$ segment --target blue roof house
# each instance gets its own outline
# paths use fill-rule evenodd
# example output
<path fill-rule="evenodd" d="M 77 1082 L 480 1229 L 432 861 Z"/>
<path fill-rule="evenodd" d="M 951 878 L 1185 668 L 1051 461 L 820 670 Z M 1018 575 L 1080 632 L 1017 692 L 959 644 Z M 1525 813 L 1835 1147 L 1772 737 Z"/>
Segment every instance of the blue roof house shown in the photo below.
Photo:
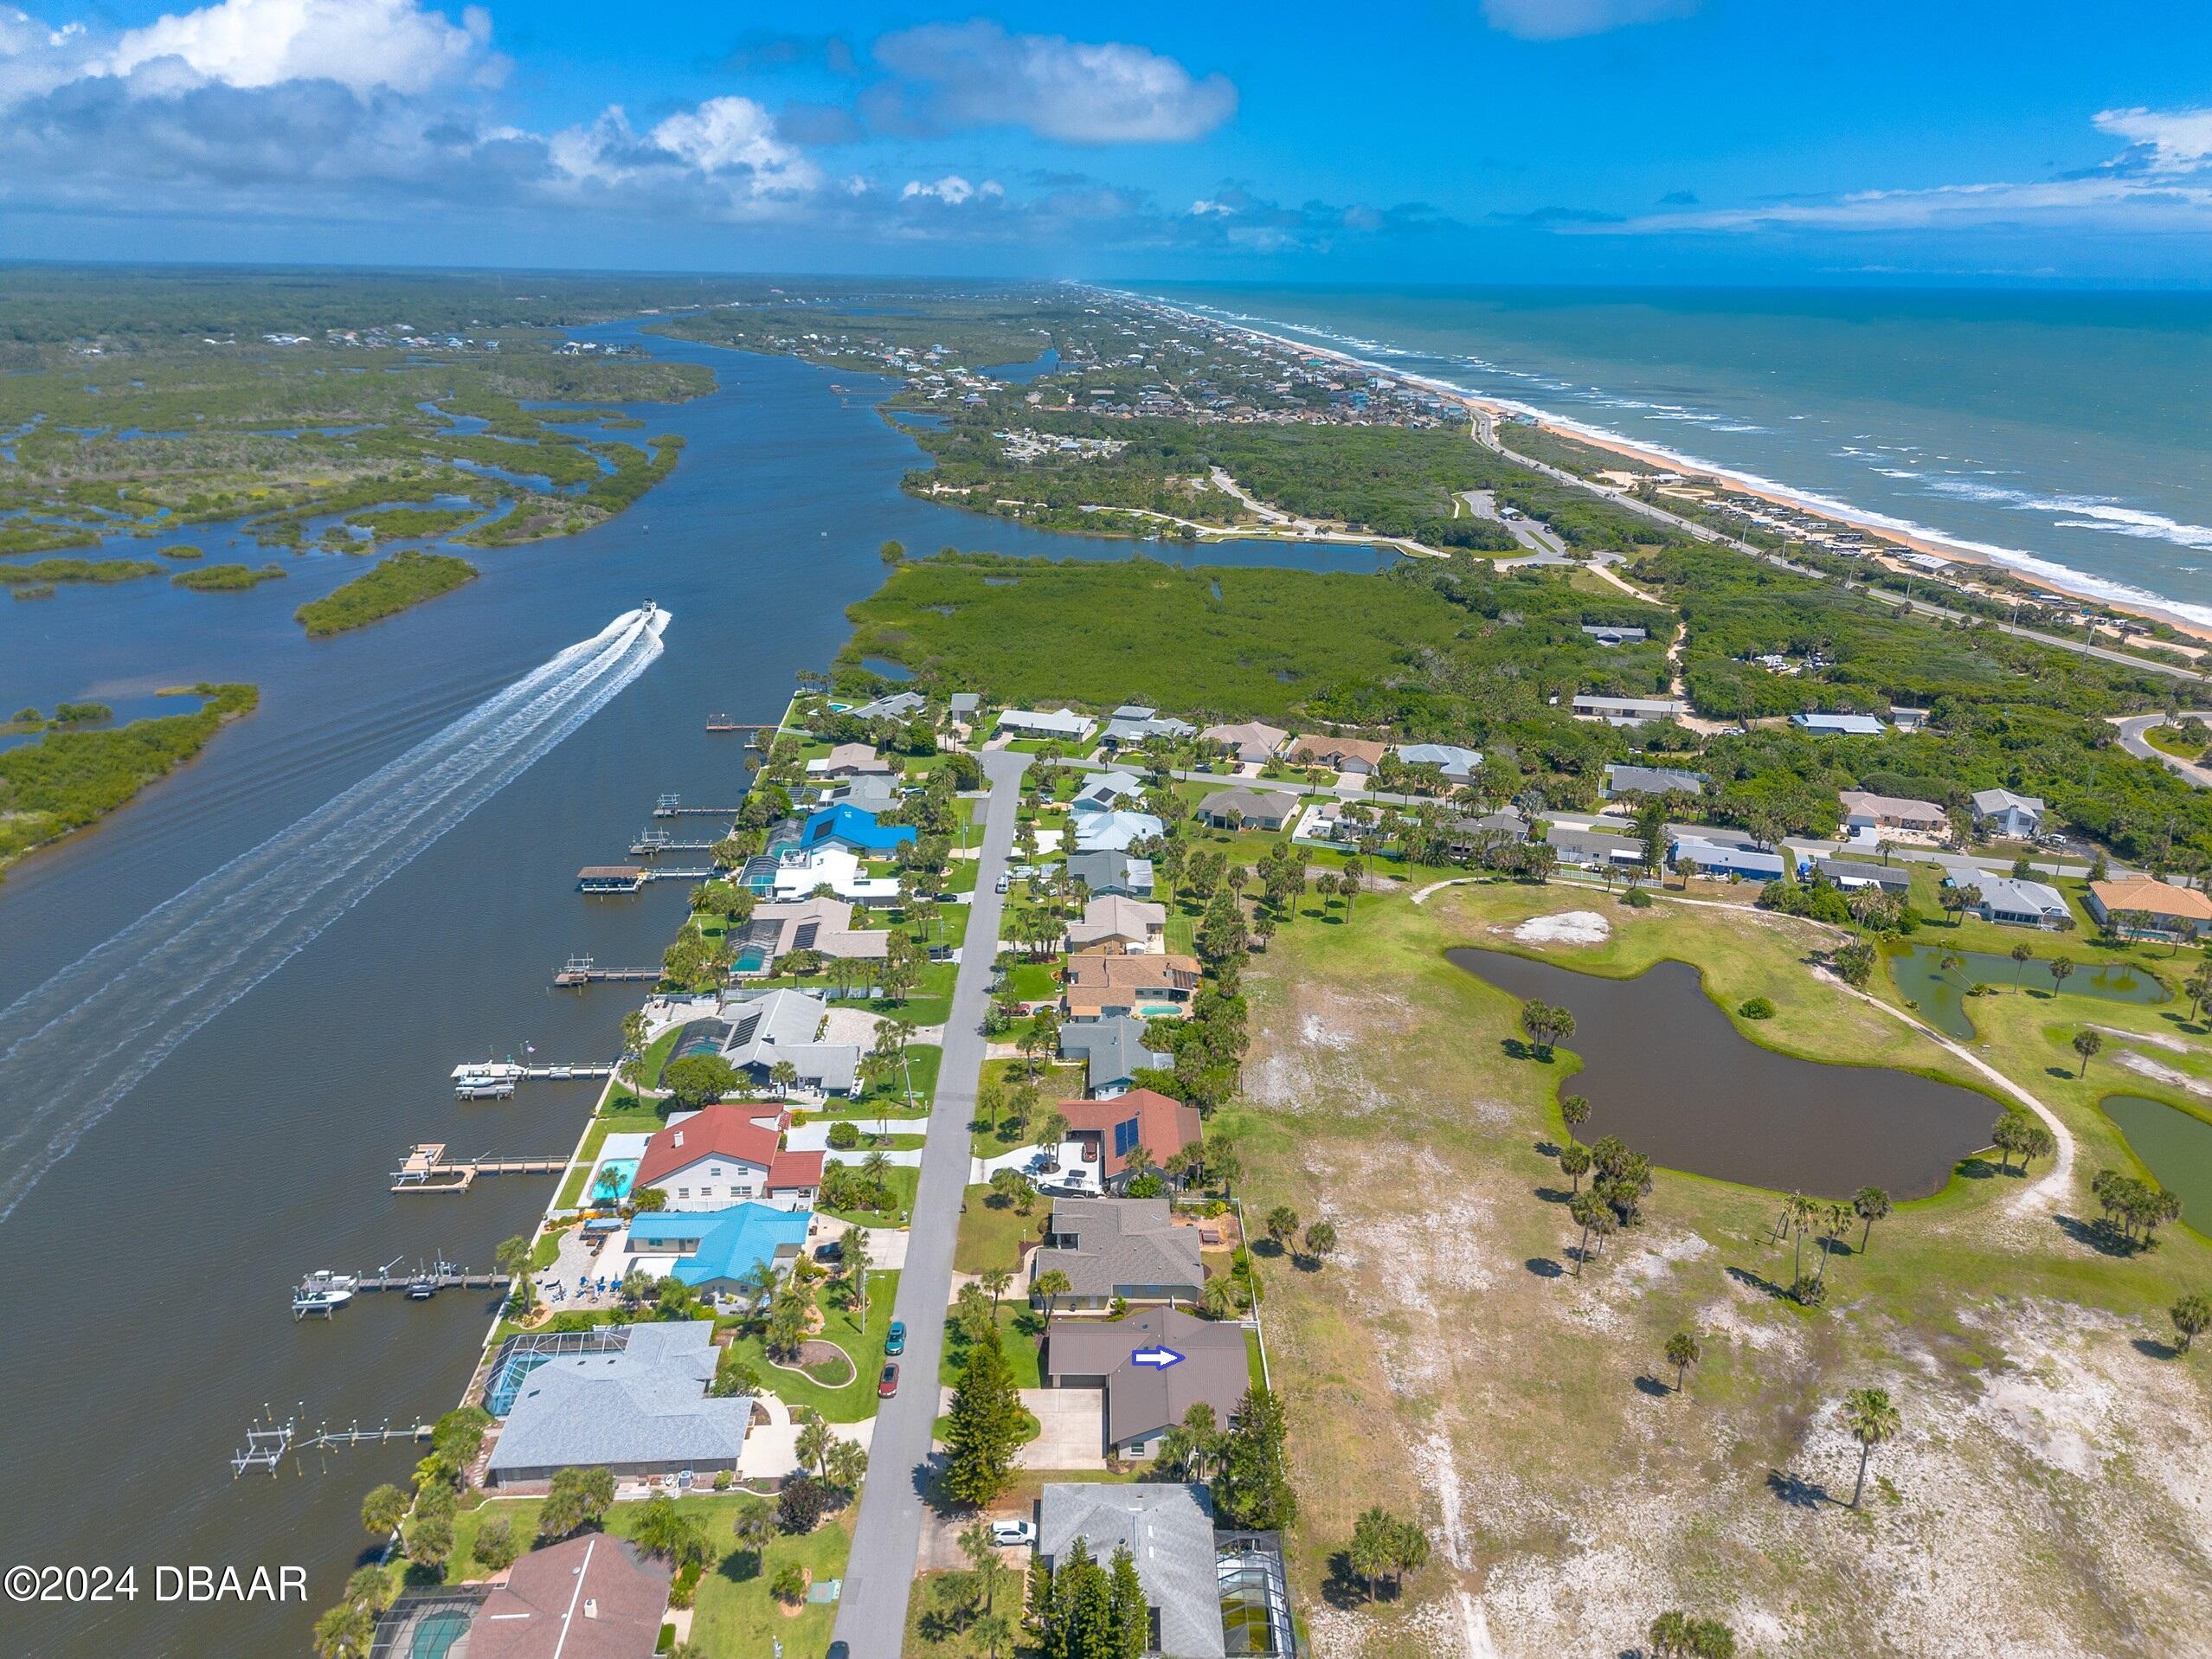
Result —
<path fill-rule="evenodd" d="M 910 826 L 888 827 L 879 825 L 875 814 L 845 803 L 818 810 L 806 820 L 800 845 L 808 852 L 827 844 L 839 844 L 857 852 L 884 852 L 916 839 L 916 831 Z"/>
<path fill-rule="evenodd" d="M 679 1257 L 670 1276 L 704 1294 L 741 1295 L 747 1276 L 762 1263 L 773 1266 L 802 1253 L 813 1213 L 749 1201 L 718 1211 L 639 1212 L 631 1219 L 628 1231 L 630 1253 L 638 1256 L 674 1255 Z"/>

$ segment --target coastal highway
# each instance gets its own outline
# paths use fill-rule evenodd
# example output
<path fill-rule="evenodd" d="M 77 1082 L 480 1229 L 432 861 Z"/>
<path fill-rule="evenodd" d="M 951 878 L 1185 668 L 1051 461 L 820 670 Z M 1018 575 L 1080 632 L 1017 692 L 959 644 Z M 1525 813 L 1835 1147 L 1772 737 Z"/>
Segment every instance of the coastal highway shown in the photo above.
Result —
<path fill-rule="evenodd" d="M 979 756 L 989 790 L 975 891 L 944 1036 L 937 1091 L 929 1117 L 906 1257 L 894 1310 L 909 1332 L 897 1395 L 884 1404 L 874 1422 L 870 1461 L 833 1636 L 856 1659 L 898 1659 L 903 1643 L 910 1586 L 922 1532 L 925 1492 L 932 1483 L 931 1434 L 940 1396 L 938 1379 L 961 1209 L 971 1166 L 970 1130 L 986 1042 L 981 1031 L 993 974 L 1004 901 L 994 889 L 1013 841 L 1025 753 L 987 749 Z"/>
<path fill-rule="evenodd" d="M 1494 453 L 1555 481 L 1583 490 L 1710 544 L 1724 546 L 1814 580 L 1827 580 L 1825 574 L 1621 492 L 1512 450 L 1496 436 L 1495 413 L 1474 407 L 1470 436 Z M 2006 622 L 1998 622 L 1945 606 L 1846 581 L 1843 586 L 1897 608 L 1947 621 L 1971 621 L 1995 627 L 2003 633 L 2125 666 L 2200 685 L 2212 685 L 2212 676 L 2187 667 L 2154 661 L 2130 653 Z"/>
<path fill-rule="evenodd" d="M 2132 755 L 2163 763 L 2196 788 L 2212 788 L 2212 769 L 2158 750 L 2147 741 L 2146 733 L 2152 728 L 2168 723 L 2170 717 L 2158 713 L 2112 719 L 2122 747 Z M 2197 717 L 2212 724 L 2212 711 L 2194 711 Z M 2170 718 L 2187 718 L 2186 714 Z"/>

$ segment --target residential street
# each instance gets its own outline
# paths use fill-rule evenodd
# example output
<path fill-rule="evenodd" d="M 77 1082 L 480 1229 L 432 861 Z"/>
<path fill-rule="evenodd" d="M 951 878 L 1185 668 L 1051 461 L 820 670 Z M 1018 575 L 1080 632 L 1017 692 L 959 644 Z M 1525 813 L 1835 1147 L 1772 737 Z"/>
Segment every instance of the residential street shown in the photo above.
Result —
<path fill-rule="evenodd" d="M 899 1392 L 876 1418 L 870 1462 L 833 1638 L 849 1645 L 852 1659 L 897 1659 L 903 1645 L 910 1590 L 920 1540 L 933 1424 L 939 1400 L 938 1377 L 961 1205 L 970 1167 L 970 1127 L 986 1044 L 981 1029 L 993 972 L 1004 898 L 993 890 L 1013 846 L 1022 772 L 1030 756 L 990 749 L 979 756 L 990 790 L 972 910 L 953 997 L 895 1314 L 908 1328 Z"/>
<path fill-rule="evenodd" d="M 2118 718 L 2112 723 L 2118 728 L 2119 743 L 2127 752 L 2138 757 L 2160 762 L 2196 788 L 2212 787 L 2212 769 L 2167 754 L 2154 748 L 2144 737 L 2148 730 L 2168 723 L 2168 716 L 2162 713 Z M 2212 719 L 2212 715 L 2199 714 L 2199 717 Z"/>

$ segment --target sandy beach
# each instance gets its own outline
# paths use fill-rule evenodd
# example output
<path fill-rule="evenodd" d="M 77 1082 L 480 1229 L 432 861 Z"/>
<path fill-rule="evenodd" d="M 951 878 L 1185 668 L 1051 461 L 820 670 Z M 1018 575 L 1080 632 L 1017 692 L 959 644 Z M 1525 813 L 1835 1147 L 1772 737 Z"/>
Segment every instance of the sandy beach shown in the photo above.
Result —
<path fill-rule="evenodd" d="M 1812 499 L 1722 467 L 1630 441 L 1525 402 L 1480 395 L 1392 364 L 1250 325 L 1208 317 L 1153 300 L 1163 309 L 1269 344 L 1423 388 L 1469 410 L 1496 418 L 1523 416 L 1559 437 L 1606 451 L 1647 467 L 1719 482 L 1728 489 L 1877 539 L 1901 555 L 1923 554 L 2003 574 L 2067 600 L 2167 624 L 2193 640 L 2212 644 L 2212 630 L 2151 603 L 2115 601 L 2044 573 L 1997 559 L 1983 550 L 1936 535 L 1904 531 L 1873 515 L 1856 514 L 1831 502 Z"/>

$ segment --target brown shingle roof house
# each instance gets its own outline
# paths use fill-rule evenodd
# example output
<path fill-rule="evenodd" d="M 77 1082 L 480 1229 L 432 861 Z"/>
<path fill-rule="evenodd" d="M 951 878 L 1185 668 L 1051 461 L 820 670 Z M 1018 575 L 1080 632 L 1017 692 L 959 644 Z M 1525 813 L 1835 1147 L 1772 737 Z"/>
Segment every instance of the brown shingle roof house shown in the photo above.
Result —
<path fill-rule="evenodd" d="M 1326 765 L 1340 772 L 1366 774 L 1375 770 L 1390 748 L 1387 743 L 1333 736 L 1323 734 L 1309 734 L 1297 738 L 1288 752 L 1287 758 L 1296 763 Z"/>
<path fill-rule="evenodd" d="M 1115 1453 L 1132 1458 L 1152 1456 L 1167 1430 L 1180 1424 L 1193 1403 L 1208 1404 L 1219 1426 L 1228 1426 L 1241 1399 L 1251 1385 L 1244 1329 L 1238 1321 L 1210 1321 L 1170 1308 L 1150 1308 L 1111 1321 L 1077 1316 L 1049 1319 L 1042 1366 L 1049 1386 L 1103 1386 L 1105 1392 L 1106 1440 Z M 1182 1356 L 1171 1365 L 1137 1364 L 1134 1355 L 1165 1348 Z"/>
<path fill-rule="evenodd" d="M 671 1574 L 627 1541 L 604 1534 L 589 1533 L 532 1551 L 514 1563 L 505 1584 L 493 1589 L 469 1624 L 466 1650 L 470 1659 L 648 1659 L 654 1650 L 668 1600 Z"/>

